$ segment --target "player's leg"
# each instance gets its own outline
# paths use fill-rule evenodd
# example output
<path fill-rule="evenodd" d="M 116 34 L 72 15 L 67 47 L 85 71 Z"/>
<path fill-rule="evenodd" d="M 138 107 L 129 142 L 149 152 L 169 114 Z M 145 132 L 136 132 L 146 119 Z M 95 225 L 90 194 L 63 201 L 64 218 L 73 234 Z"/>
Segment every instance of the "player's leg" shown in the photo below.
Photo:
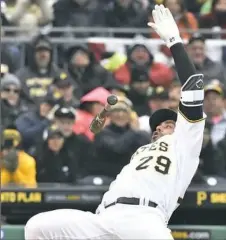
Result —
<path fill-rule="evenodd" d="M 88 239 L 118 239 L 108 229 L 108 228 L 98 215 L 87 212 L 76 210 L 66 209 L 62 209 L 38 214 L 30 219 L 27 223 L 25 227 L 25 240 L 32 240 L 36 239 L 43 240 L 67 240 Z"/>
<path fill-rule="evenodd" d="M 152 240 L 174 240 L 169 229 L 168 229 L 163 217 L 159 212 L 154 209 L 147 207 L 128 205 L 122 205 L 120 204 L 110 207 L 100 214 L 105 223 L 111 223 L 111 226 L 115 234 L 121 239 L 135 240 L 139 239 Z"/>
<path fill-rule="evenodd" d="M 118 225 L 117 228 L 118 231 L 116 231 L 117 235 L 122 239 L 134 240 L 138 239 L 151 240 L 173 240 L 173 238 L 171 234 L 171 231 L 157 219 L 145 218 L 145 217 L 142 219 L 138 217 L 136 221 L 135 216 L 134 215 L 134 219 L 130 220 L 127 221 L 127 224 L 124 224 L 124 228 Z"/>

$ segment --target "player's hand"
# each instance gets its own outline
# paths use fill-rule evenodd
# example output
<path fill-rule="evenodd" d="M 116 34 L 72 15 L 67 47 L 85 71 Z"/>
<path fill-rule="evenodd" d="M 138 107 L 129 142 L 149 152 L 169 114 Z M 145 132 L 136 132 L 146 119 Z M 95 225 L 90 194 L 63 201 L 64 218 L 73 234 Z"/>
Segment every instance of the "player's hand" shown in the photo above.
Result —
<path fill-rule="evenodd" d="M 154 23 L 150 22 L 149 21 L 148 26 L 152 27 L 161 38 L 161 39 L 165 41 L 166 45 L 170 48 L 173 45 L 179 42 L 182 42 L 182 38 L 181 40 L 180 35 L 179 30 L 175 21 L 169 9 L 164 7 L 163 5 L 155 5 L 155 9 L 152 12 Z"/>

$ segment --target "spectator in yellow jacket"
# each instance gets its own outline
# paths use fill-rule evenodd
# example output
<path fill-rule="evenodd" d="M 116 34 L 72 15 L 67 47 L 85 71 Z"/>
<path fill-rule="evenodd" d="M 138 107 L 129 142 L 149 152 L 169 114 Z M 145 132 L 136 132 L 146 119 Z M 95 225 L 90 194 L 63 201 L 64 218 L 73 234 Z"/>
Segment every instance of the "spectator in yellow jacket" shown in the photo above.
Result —
<path fill-rule="evenodd" d="M 0 160 L 1 170 L 1 187 L 3 187 L 11 184 L 20 186 L 25 187 L 32 187 L 30 188 L 36 187 L 37 183 L 36 182 L 36 166 L 34 158 L 29 155 L 23 151 L 19 149 L 19 145 L 21 141 L 21 137 L 19 132 L 14 129 L 5 129 L 3 133 L 3 140 Z"/>

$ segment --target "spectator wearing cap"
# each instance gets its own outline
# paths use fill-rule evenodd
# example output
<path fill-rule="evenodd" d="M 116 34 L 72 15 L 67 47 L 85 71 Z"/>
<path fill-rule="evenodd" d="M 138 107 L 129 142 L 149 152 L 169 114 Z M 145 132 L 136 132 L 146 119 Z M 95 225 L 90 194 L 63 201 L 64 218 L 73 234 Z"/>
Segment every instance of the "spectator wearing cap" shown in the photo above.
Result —
<path fill-rule="evenodd" d="M 76 134 L 83 134 L 92 142 L 94 138 L 94 134 L 91 132 L 89 127 L 93 119 L 104 107 L 104 106 L 107 102 L 107 98 L 110 94 L 111 93 L 102 87 L 98 87 L 82 97 L 80 102 L 81 102 L 79 107 L 76 111 L 76 121 L 75 121 L 73 129 Z"/>
<path fill-rule="evenodd" d="M 162 86 L 168 87 L 171 83 L 172 82 L 175 75 L 174 74 L 173 70 L 172 70 L 164 64 L 154 62 L 152 53 L 149 50 L 145 45 L 141 44 L 136 44 L 134 45 L 128 49 L 127 54 L 127 60 L 125 64 L 124 64 L 115 71 L 114 72 L 114 76 L 117 81 L 121 84 L 125 85 L 129 85 L 132 81 L 133 75 L 133 71 L 147 72 L 150 83 L 153 87 L 161 85 Z"/>
<path fill-rule="evenodd" d="M 94 143 L 94 150 L 95 152 L 93 161 L 89 165 L 89 173 L 93 175 L 98 175 L 107 176 L 115 178 L 116 176 L 126 164 L 128 164 L 132 154 L 141 146 L 149 143 L 149 135 L 144 132 L 134 129 L 131 120 L 131 109 L 129 105 L 124 101 L 119 101 L 116 105 L 112 106 L 111 111 L 109 115 L 110 120 L 110 124 L 105 127 L 102 131 L 95 136 Z"/>
<path fill-rule="evenodd" d="M 212 124 L 211 135 L 211 139 L 214 146 L 216 146 L 219 141 L 224 138 L 226 131 L 226 113 L 224 108 L 223 91 L 223 90 L 220 85 L 215 84 L 211 84 L 206 86 L 205 90 L 204 109 L 207 116 L 208 121 Z"/>
<path fill-rule="evenodd" d="M 38 35 L 31 44 L 32 45 L 28 48 L 27 55 L 27 66 L 23 67 L 18 70 L 16 74 L 21 81 L 23 93 L 23 97 L 26 101 L 35 105 L 38 105 L 43 98 L 47 95 L 49 88 L 53 82 L 54 77 L 60 75 L 61 71 L 54 62 L 53 55 L 53 49 L 52 45 L 50 41 L 47 37 L 42 35 Z"/>
<path fill-rule="evenodd" d="M 168 90 L 161 86 L 157 86 L 159 87 L 154 88 L 150 96 L 149 101 L 150 111 L 153 112 L 163 108 L 169 108 L 169 95 Z"/>
<path fill-rule="evenodd" d="M 145 71 L 139 71 L 138 69 L 134 69 L 133 71 L 132 69 L 131 77 L 130 88 L 127 95 L 130 100 L 131 100 L 133 104 L 133 108 L 136 113 L 137 111 L 138 116 L 140 116 L 148 114 L 150 110 L 148 104 L 148 100 L 151 93 L 151 89 L 152 89 L 150 85 L 151 85 L 149 80 L 148 73 Z"/>
<path fill-rule="evenodd" d="M 112 74 L 101 66 L 96 60 L 94 54 L 85 46 L 75 46 L 68 49 L 67 53 L 66 62 L 66 67 L 73 82 L 77 88 L 81 90 L 81 96 L 83 96 L 94 89 L 101 86 L 106 87 L 115 83 L 115 79 L 114 79 Z"/>
<path fill-rule="evenodd" d="M 71 162 L 70 161 L 71 170 L 75 171 L 77 176 L 80 177 L 85 173 L 85 167 L 87 159 L 89 159 L 90 154 L 92 154 L 91 144 L 86 136 L 82 134 L 78 134 L 74 133 L 73 129 L 74 123 L 76 120 L 76 115 L 75 110 L 71 107 L 65 108 L 67 107 L 60 107 L 55 111 L 54 118 L 54 122 L 59 130 L 60 130 L 64 137 L 64 141 L 63 151 L 67 153 L 71 158 L 71 159 L 75 159 Z"/>
<path fill-rule="evenodd" d="M 214 62 L 206 56 L 206 49 L 205 40 L 203 36 L 199 34 L 194 34 L 190 39 L 188 43 L 187 48 L 189 54 L 193 62 L 194 63 L 198 73 L 203 73 L 205 78 L 205 84 L 209 84 L 212 79 L 219 79 L 220 82 L 224 85 L 226 85 L 226 71 L 224 67 L 221 63 L 217 62 Z"/>
<path fill-rule="evenodd" d="M 164 108 L 169 108 L 169 95 L 167 89 L 161 86 L 158 86 L 152 90 L 151 94 L 149 97 L 148 103 L 149 111 L 144 115 L 140 116 L 139 121 L 141 131 L 142 130 L 146 131 L 150 133 L 151 131 L 149 124 L 149 120 L 150 116 L 151 113 Z"/>
<path fill-rule="evenodd" d="M 36 187 L 37 183 L 36 182 L 36 164 L 34 158 L 29 155 L 20 149 L 21 137 L 20 133 L 15 129 L 10 127 L 4 130 L 2 138 L 1 151 L 0 162 L 1 166 L 0 170 L 1 176 L 1 188 L 10 185 L 16 185 L 22 187 Z"/>
<path fill-rule="evenodd" d="M 23 148 L 27 151 L 33 147 L 34 147 L 36 143 L 42 136 L 44 130 L 50 123 L 53 119 L 53 114 L 57 107 L 55 100 L 50 96 L 46 96 L 41 102 L 38 108 L 23 114 L 19 116 L 16 120 L 16 126 L 17 128 L 20 132 L 22 136 L 23 144 Z"/>
<path fill-rule="evenodd" d="M 77 94 L 78 90 L 74 85 L 73 86 L 72 80 L 66 73 L 60 73 L 62 74 L 54 79 L 54 84 L 56 88 L 54 94 L 58 100 L 58 104 L 63 107 L 72 107 L 77 108 L 80 102 L 79 101 L 79 94 Z"/>
<path fill-rule="evenodd" d="M 15 75 L 8 73 L 7 72 L 1 80 L 1 100 L 2 98 L 1 105 L 1 127 L 4 128 L 9 125 L 11 125 L 15 124 L 15 120 L 23 113 L 29 110 L 28 109 L 28 108 L 21 99 L 20 97 L 21 89 L 21 84 L 19 80 Z"/>
<path fill-rule="evenodd" d="M 59 129 L 60 129 L 65 137 L 71 136 L 73 132 L 72 128 L 76 118 L 75 110 L 71 107 L 60 107 L 55 111 L 54 116 L 54 121 Z"/>
<path fill-rule="evenodd" d="M 64 136 L 60 130 L 56 125 L 50 125 L 47 129 L 43 137 L 42 141 L 38 144 L 34 154 L 37 164 L 37 178 L 38 182 L 51 183 L 74 183 L 76 180 L 76 176 L 75 174 L 78 169 L 73 169 L 74 165 L 70 165 L 76 160 L 77 156 L 73 156 L 69 151 L 65 151 L 64 144 L 65 140 Z"/>

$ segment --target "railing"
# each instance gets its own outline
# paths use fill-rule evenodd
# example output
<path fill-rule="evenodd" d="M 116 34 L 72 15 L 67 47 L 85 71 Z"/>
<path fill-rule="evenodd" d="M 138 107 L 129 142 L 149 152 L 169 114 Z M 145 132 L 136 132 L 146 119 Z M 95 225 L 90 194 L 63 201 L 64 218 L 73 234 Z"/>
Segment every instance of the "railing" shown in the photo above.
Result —
<path fill-rule="evenodd" d="M 57 47 L 60 43 L 66 48 L 70 46 L 78 44 L 91 43 L 97 43 L 104 44 L 107 51 L 111 51 L 116 52 L 125 53 L 126 47 L 127 46 L 138 43 L 142 43 L 146 45 L 151 51 L 154 55 L 157 52 L 162 41 L 158 39 L 153 39 L 147 38 L 151 32 L 153 30 L 146 28 L 142 29 L 132 28 L 88 28 L 80 27 L 76 28 L 70 27 L 64 27 L 56 28 L 49 26 L 46 28 L 42 28 L 38 31 L 45 33 L 50 33 L 50 36 L 55 35 L 51 33 L 63 33 L 61 37 L 51 37 L 51 40 L 54 45 L 54 53 Z M 24 56 L 25 44 L 31 41 L 32 37 L 25 36 L 19 34 L 26 30 L 25 28 L 11 27 L 4 27 L 2 29 L 5 34 L 6 35 L 1 37 L 1 42 L 20 45 L 22 56 Z M 212 39 L 206 41 L 207 50 L 207 54 L 212 60 L 217 61 L 222 61 L 222 46 L 226 47 L 226 39 Z M 212 34 L 219 37 L 220 33 L 226 33 L 226 30 L 214 29 L 199 29 L 199 33 L 205 33 Z M 115 38 L 114 35 L 116 33 L 132 33 L 136 36 L 133 38 Z M 80 33 L 87 33 L 86 37 L 80 35 Z M 189 32 L 197 32 L 193 30 L 189 30 Z M 146 33 L 147 35 L 140 35 Z M 181 30 L 182 33 L 185 30 Z"/>
<path fill-rule="evenodd" d="M 115 34 L 119 33 L 138 34 L 148 34 L 154 31 L 150 28 L 121 28 L 101 27 L 69 27 L 65 26 L 67 27 L 50 27 L 49 30 L 53 33 L 74 33 L 72 34 L 79 33 L 87 33 L 92 34 L 94 33 L 98 35 L 101 34 Z M 207 29 L 198 29 L 199 33 L 204 34 L 215 34 L 216 32 L 219 34 L 226 34 L 226 29 L 222 29 L 219 27 L 213 27 L 215 28 Z M 3 31 L 6 32 L 11 33 L 15 33 L 22 32 L 27 30 L 26 28 L 12 27 L 3 27 Z M 197 30 L 191 29 L 180 29 L 181 33 L 185 32 L 192 33 L 196 33 L 197 31 Z"/>

